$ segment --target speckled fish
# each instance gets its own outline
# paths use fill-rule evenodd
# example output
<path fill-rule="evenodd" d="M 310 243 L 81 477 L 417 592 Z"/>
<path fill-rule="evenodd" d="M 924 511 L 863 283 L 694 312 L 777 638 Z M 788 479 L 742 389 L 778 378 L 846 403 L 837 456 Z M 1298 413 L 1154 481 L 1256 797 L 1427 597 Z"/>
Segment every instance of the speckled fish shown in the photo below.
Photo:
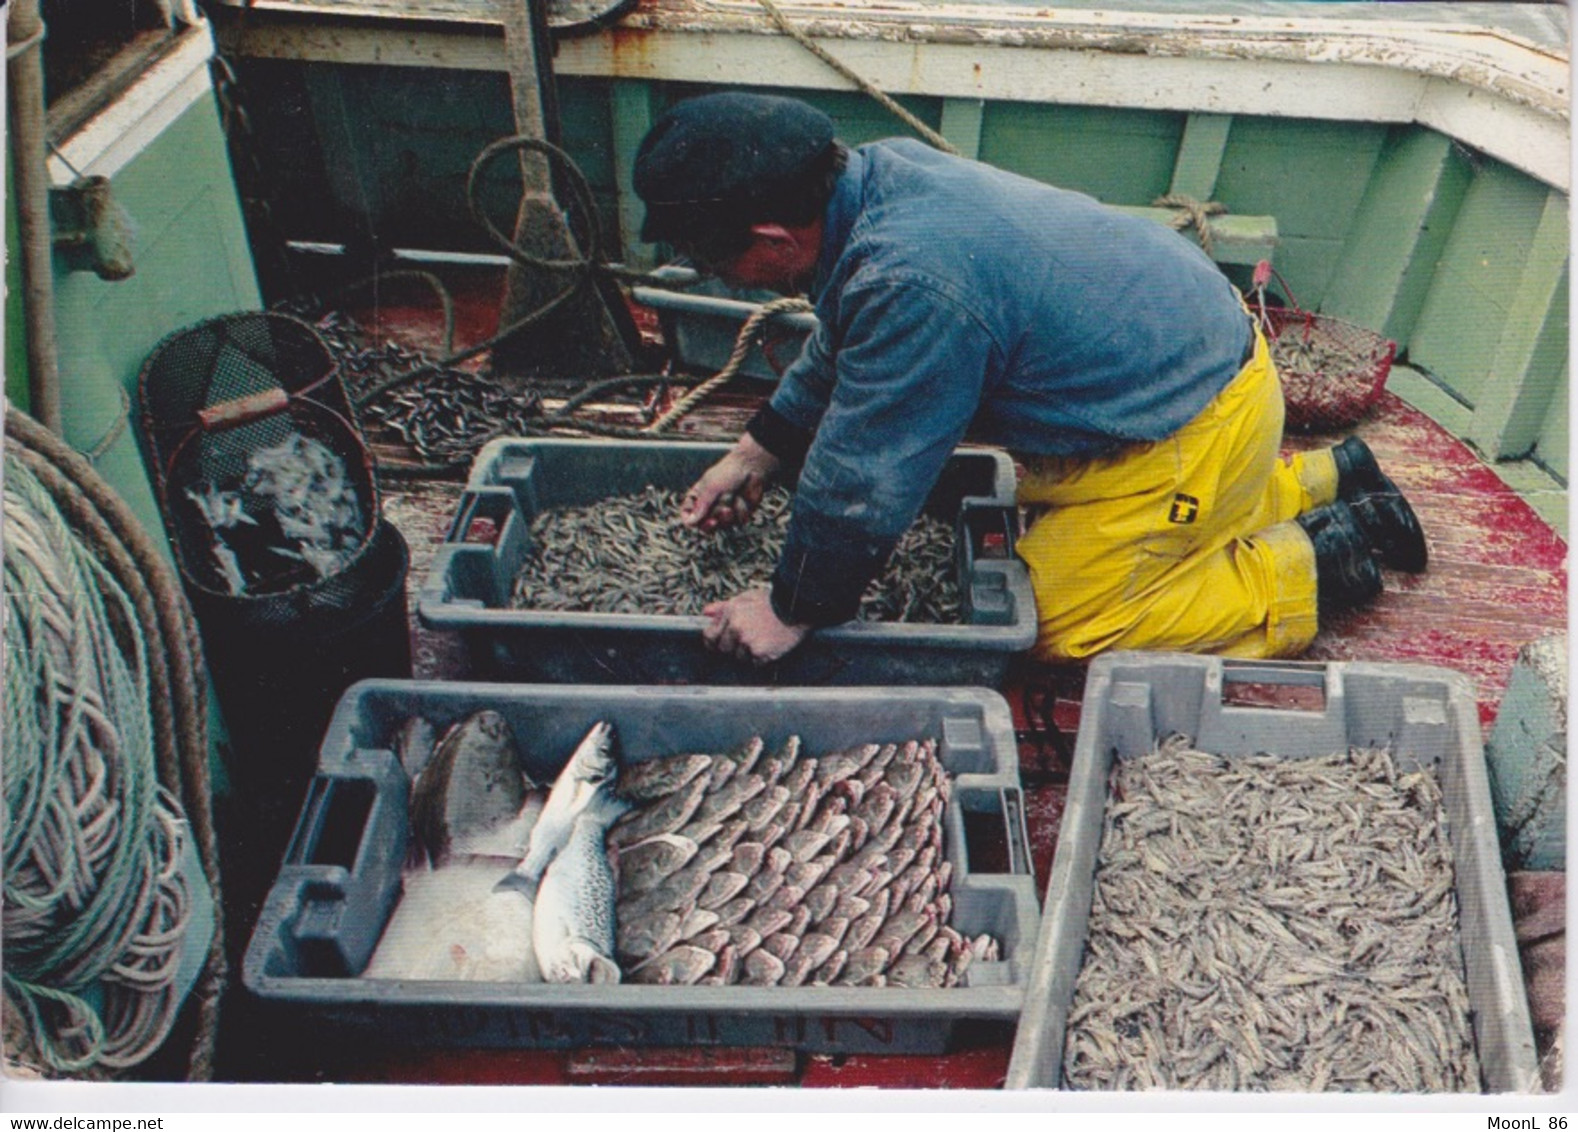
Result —
<path fill-rule="evenodd" d="M 577 746 L 555 780 L 543 809 L 532 829 L 526 853 L 513 874 L 531 886 L 539 881 L 553 858 L 569 840 L 577 817 L 595 804 L 612 821 L 628 809 L 611 795 L 618 769 L 613 750 L 614 732 L 611 724 L 600 721 L 592 726 Z M 599 837 L 606 833 L 607 821 L 597 826 Z M 607 864 L 603 844 L 599 842 L 597 850 Z"/>
<path fill-rule="evenodd" d="M 451 727 L 412 786 L 410 808 L 414 859 L 437 865 L 466 841 L 517 818 L 534 784 L 523 774 L 508 723 L 497 711 L 481 710 Z"/>
<path fill-rule="evenodd" d="M 616 960 L 615 883 L 604 844 L 608 825 L 623 812 L 625 804 L 613 796 L 606 781 L 576 813 L 568 839 L 548 863 L 539 883 L 533 917 L 533 948 L 545 981 L 560 983 L 619 983 L 620 970 Z"/>

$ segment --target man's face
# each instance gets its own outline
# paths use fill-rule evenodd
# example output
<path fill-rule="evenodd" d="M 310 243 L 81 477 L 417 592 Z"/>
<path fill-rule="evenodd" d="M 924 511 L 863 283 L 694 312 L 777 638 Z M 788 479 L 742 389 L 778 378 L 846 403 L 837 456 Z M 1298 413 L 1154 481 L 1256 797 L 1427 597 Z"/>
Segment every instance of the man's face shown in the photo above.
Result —
<path fill-rule="evenodd" d="M 738 242 L 717 245 L 693 244 L 678 248 L 703 272 L 714 275 L 734 289 L 767 289 L 786 295 L 799 293 L 807 289 L 814 269 L 820 244 L 820 227 L 819 223 L 803 228 L 786 228 L 776 225 L 757 225 L 750 230 L 748 242 L 742 248 Z"/>

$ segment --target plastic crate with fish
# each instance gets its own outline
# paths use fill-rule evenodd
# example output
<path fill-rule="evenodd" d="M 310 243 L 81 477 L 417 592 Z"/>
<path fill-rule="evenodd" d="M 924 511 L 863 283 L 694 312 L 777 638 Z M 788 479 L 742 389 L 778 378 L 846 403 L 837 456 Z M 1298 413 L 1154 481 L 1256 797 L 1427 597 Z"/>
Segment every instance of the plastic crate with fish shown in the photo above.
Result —
<path fill-rule="evenodd" d="M 1528 1092 L 1539 1088 L 1536 1058 L 1490 803 L 1475 696 L 1468 678 L 1443 668 L 1384 663 L 1239 661 L 1169 654 L 1119 653 L 1098 658 L 1089 669 L 1065 812 L 1047 890 L 1036 964 L 1006 1083 L 1010 1087 L 1328 1092 Z"/>
<path fill-rule="evenodd" d="M 819 631 L 781 661 L 760 667 L 706 649 L 699 601 L 709 585 L 722 597 L 756 583 L 751 563 L 769 575 L 774 555 L 763 551 L 769 499 L 751 525 L 713 537 L 679 528 L 678 497 L 729 448 L 725 443 L 512 438 L 492 442 L 480 453 L 447 540 L 436 554 L 418 600 L 419 616 L 428 628 L 460 632 L 479 678 L 548 682 L 625 684 L 1000 685 L 1014 655 L 1030 648 L 1038 627 L 1028 571 L 1013 552 L 1017 521 L 1014 467 L 1005 453 L 963 448 L 954 453 L 908 538 L 921 539 L 912 553 L 903 542 L 871 598 L 881 618 L 884 606 L 931 607 L 941 593 L 952 592 L 952 605 L 929 620 L 860 620 Z M 541 579 L 549 593 L 522 588 L 550 551 L 559 554 Z M 579 591 L 595 585 L 599 607 Z M 777 503 L 779 520 L 785 518 L 786 493 Z"/>
<path fill-rule="evenodd" d="M 1023 1002 L 1039 915 L 1029 861 L 1012 718 L 1003 697 L 986 689 L 801 689 L 685 688 L 364 681 L 345 694 L 321 748 L 319 765 L 284 863 L 264 906 L 244 961 L 244 985 L 289 1020 L 311 1020 L 311 1031 L 389 1047 L 768 1046 L 827 1052 L 936 1053 L 1009 1039 Z"/>

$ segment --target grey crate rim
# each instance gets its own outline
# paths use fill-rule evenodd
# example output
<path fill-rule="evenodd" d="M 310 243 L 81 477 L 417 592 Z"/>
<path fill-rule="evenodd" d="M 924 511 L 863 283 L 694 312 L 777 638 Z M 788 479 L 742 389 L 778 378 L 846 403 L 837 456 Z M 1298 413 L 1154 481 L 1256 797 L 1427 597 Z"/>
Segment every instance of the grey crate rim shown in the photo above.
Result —
<path fill-rule="evenodd" d="M 280 915 L 304 890 L 308 874 L 332 879 L 336 866 L 291 867 L 288 859 L 261 914 L 243 961 L 243 984 L 261 999 L 323 1011 L 325 1017 L 362 1014 L 380 1007 L 438 1010 L 461 1007 L 489 1012 L 536 1011 L 558 1016 L 639 1017 L 694 1015 L 726 1019 L 730 1015 L 836 1018 L 855 1024 L 870 1020 L 1014 1023 L 1022 1011 L 1039 911 L 1032 874 L 955 872 L 954 891 L 1000 902 L 1020 927 L 1003 967 L 1011 981 L 942 989 L 824 987 L 590 986 L 426 980 L 386 980 L 271 973 L 266 970 L 285 920 Z M 950 712 L 979 724 L 980 754 L 988 769 L 952 770 L 955 787 L 949 818 L 967 791 L 1019 790 L 1018 757 L 1010 707 L 998 692 L 985 688 L 902 686 L 768 689 L 725 686 L 621 686 L 415 681 L 382 678 L 359 681 L 342 696 L 320 746 L 319 773 L 344 773 L 366 755 L 393 757 L 389 752 L 364 745 L 359 735 L 381 723 L 396 700 L 417 711 L 442 703 L 455 716 L 484 701 L 499 710 L 549 715 L 564 710 L 578 727 L 586 715 L 642 714 L 654 705 L 673 710 L 712 705 L 714 728 L 736 733 L 772 733 L 740 714 L 752 705 L 771 704 L 772 724 L 797 735 L 861 713 L 929 711 L 940 743 L 944 741 Z M 699 740 L 676 737 L 665 744 L 674 751 Z M 821 1049 L 814 1037 L 792 1044 L 804 1049 Z M 794 726 L 796 712 L 810 720 L 810 728 Z M 655 748 L 635 760 L 671 753 Z M 962 829 L 962 809 L 949 827 Z"/>
<path fill-rule="evenodd" d="M 1075 908 L 1075 889 L 1094 874 L 1106 798 L 1105 767 L 1116 747 L 1097 735 L 1105 723 L 1106 693 L 1124 667 L 1151 672 L 1151 683 L 1173 674 L 1200 681 L 1202 706 L 1221 695 L 1231 670 L 1243 674 L 1241 682 L 1277 681 L 1336 688 L 1338 705 L 1354 685 L 1391 680 L 1435 689 L 1455 724 L 1468 807 L 1474 812 L 1467 829 L 1450 826 L 1460 918 L 1464 915 L 1464 872 L 1485 905 L 1485 953 L 1468 961 L 1469 925 L 1459 923 L 1484 1087 L 1487 1093 L 1538 1093 L 1540 1076 L 1490 805 L 1477 705 L 1472 682 L 1463 674 L 1444 667 L 1369 661 L 1252 661 L 1186 654 L 1119 651 L 1098 656 L 1089 667 L 1069 786 L 1069 807 L 1065 812 L 1046 889 L 1033 969 L 1005 1081 L 1005 1089 L 1061 1088 L 1061 1058 L 1069 999 L 1053 995 L 1065 990 L 1070 997 L 1080 964 L 1059 963 L 1060 953 L 1079 924 L 1078 950 L 1082 957 L 1088 904 Z M 1259 707 L 1250 709 L 1271 723 L 1289 725 L 1316 715 L 1307 710 Z M 1102 798 L 1101 810 L 1086 814 L 1085 797 Z M 1490 1081 L 1487 1057 L 1499 1068 L 1500 1078 Z M 1375 742 L 1375 736 L 1352 736 L 1352 743 Z M 1488 968 L 1488 977 L 1475 979 L 1473 967 Z M 1332 712 L 1329 696 L 1323 716 Z M 1495 1048 L 1483 1046 L 1488 1034 Z"/>

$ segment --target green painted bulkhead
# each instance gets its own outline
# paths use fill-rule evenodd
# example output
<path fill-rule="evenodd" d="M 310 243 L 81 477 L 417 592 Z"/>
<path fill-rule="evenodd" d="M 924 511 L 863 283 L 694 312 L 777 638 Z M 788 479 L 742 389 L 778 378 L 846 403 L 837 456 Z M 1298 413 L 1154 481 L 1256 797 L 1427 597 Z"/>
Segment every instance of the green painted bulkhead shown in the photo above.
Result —
<path fill-rule="evenodd" d="M 1391 388 L 1496 460 L 1536 468 L 1535 492 L 1564 485 L 1568 472 L 1568 201 L 1562 188 L 1422 123 L 1344 119 L 1325 106 L 1318 117 L 1105 106 L 1026 98 L 972 98 L 899 93 L 898 101 L 967 155 L 1140 210 L 1170 191 L 1224 206 L 1216 255 L 1234 281 L 1247 287 L 1251 263 L 1267 253 L 1296 303 L 1383 332 L 1400 344 Z M 206 91 L 114 171 L 112 188 L 134 224 L 136 275 L 110 283 L 56 258 L 56 311 L 69 440 L 83 450 L 105 449 L 99 460 L 151 521 L 150 499 L 130 437 L 111 438 L 143 358 L 164 335 L 209 316 L 315 289 L 314 257 L 294 257 L 301 270 L 260 290 L 252 263 L 264 264 L 273 239 L 360 248 L 499 254 L 470 214 L 464 194 L 468 167 L 485 145 L 514 131 L 508 78 L 498 59 L 495 27 L 429 48 L 419 31 L 403 38 L 408 57 L 357 53 L 354 36 L 338 37 L 327 15 L 313 14 L 277 35 L 250 9 L 252 38 L 240 37 L 220 7 L 212 30 L 240 81 L 233 93 L 250 127 L 238 141 L 262 176 L 232 178 L 217 101 Z M 667 69 L 661 52 L 638 55 L 646 73 L 684 76 L 623 78 L 615 41 L 614 75 L 587 72 L 601 47 L 596 38 L 556 76 L 559 136 L 594 190 L 604 231 L 632 264 L 651 264 L 660 251 L 634 242 L 642 210 L 630 188 L 630 161 L 641 135 L 665 106 L 712 86 L 695 78 L 697 54 Z M 907 126 L 867 95 L 804 83 L 756 87 L 797 95 L 826 109 L 851 144 L 909 131 Z M 26 372 L 17 302 L 8 303 L 7 389 L 25 407 Z M 508 228 L 517 193 L 500 162 L 480 196 L 501 227 Z M 779 46 L 758 36 L 733 36 L 755 49 Z M 916 47 L 914 71 L 924 77 L 927 47 Z M 1565 527 L 1564 500 L 1547 515 Z"/>
<path fill-rule="evenodd" d="M 146 132 L 133 153 L 111 156 L 110 194 L 128 221 L 134 271 L 126 280 L 104 280 L 76 257 L 57 247 L 53 260 L 54 311 L 64 440 L 89 458 L 149 531 L 162 532 L 155 496 L 138 447 L 133 423 L 140 367 L 158 343 L 170 333 L 207 318 L 239 310 L 259 309 L 261 300 L 216 98 L 205 89 L 180 110 L 166 112 L 155 124 L 132 115 L 123 122 L 128 135 Z M 28 367 L 17 260 L 18 239 L 14 195 L 7 193 L 6 390 L 13 404 L 28 409 Z M 206 51 L 192 51 L 193 64 L 206 77 Z M 205 26 L 184 33 L 208 39 Z M 91 163 L 76 170 L 87 175 L 100 171 Z M 71 179 L 69 170 L 55 179 L 58 187 Z"/>
<path fill-rule="evenodd" d="M 1235 283 L 1248 287 L 1250 264 L 1265 249 L 1296 304 L 1380 331 L 1398 341 L 1400 365 L 1392 387 L 1496 460 L 1531 460 L 1564 483 L 1568 470 L 1567 194 L 1425 126 L 904 96 L 899 102 L 963 151 L 1002 168 L 1085 192 L 1112 204 L 1142 207 L 1171 191 L 1218 203 L 1261 244 L 1216 253 Z M 489 142 L 512 131 L 506 76 L 496 72 L 255 59 L 241 68 L 263 150 L 280 194 L 273 212 L 288 216 L 292 240 L 497 254 L 468 213 L 463 191 L 470 160 Z M 557 83 L 564 143 L 595 190 L 605 233 L 617 234 L 630 262 L 650 263 L 657 251 L 634 242 L 641 210 L 629 186 L 629 157 L 647 126 L 667 104 L 709 88 L 693 83 L 560 76 Z M 857 92 L 764 87 L 810 100 L 833 116 L 842 137 L 853 144 L 911 131 L 878 103 Z M 482 198 L 506 228 L 515 190 L 497 177 Z"/>

